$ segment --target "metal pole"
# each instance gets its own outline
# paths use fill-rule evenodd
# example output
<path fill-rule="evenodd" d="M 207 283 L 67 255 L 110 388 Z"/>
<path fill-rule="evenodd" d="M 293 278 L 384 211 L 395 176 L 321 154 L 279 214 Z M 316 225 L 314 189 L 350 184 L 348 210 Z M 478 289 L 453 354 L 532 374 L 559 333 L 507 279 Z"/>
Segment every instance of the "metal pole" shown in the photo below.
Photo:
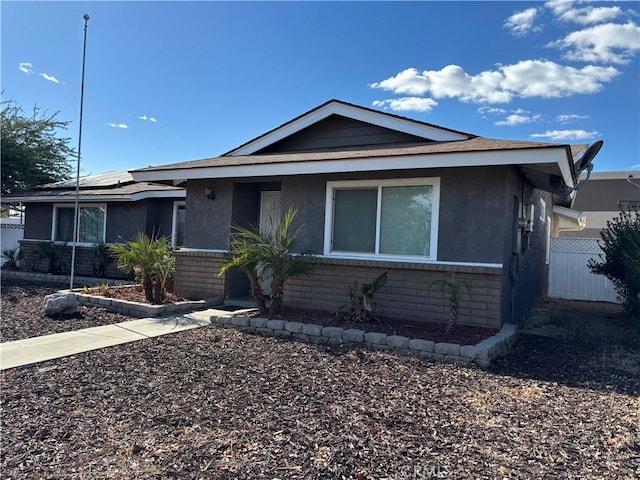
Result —
<path fill-rule="evenodd" d="M 90 17 L 88 14 L 84 14 L 84 36 L 83 43 L 82 66 L 81 85 L 80 104 L 79 127 L 78 144 L 77 161 L 76 184 L 75 201 L 74 222 L 71 265 L 70 280 L 70 289 L 74 289 L 74 277 L 76 253 L 76 245 L 79 239 L 79 188 L 81 153 L 82 125 L 83 115 L 84 80 L 85 74 L 86 42 L 88 21 Z"/>

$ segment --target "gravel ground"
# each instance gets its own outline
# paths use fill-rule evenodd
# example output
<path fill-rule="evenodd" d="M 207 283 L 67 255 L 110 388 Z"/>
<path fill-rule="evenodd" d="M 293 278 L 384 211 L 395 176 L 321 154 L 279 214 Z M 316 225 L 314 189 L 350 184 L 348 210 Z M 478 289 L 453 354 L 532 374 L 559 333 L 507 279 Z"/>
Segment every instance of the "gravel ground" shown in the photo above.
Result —
<path fill-rule="evenodd" d="M 513 352 L 486 370 L 361 349 L 336 349 L 210 327 L 189 331 L 2 372 L 0 473 L 4 479 L 173 479 L 398 479 L 591 478 L 634 479 L 640 476 L 640 347 L 636 338 L 616 342 L 608 338 L 522 336 Z M 35 290 L 29 299 L 43 294 Z"/>

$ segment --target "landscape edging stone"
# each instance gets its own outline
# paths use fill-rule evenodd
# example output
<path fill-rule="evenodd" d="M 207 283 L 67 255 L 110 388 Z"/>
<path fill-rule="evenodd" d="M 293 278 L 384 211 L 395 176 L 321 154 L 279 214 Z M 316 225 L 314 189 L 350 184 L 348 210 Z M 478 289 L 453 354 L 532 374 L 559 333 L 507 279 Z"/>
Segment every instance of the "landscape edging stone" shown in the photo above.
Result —
<path fill-rule="evenodd" d="M 248 324 L 253 328 L 248 330 L 244 322 L 234 321 L 235 313 L 228 314 L 211 316 L 210 320 L 211 326 L 236 328 L 244 331 L 283 338 L 288 338 L 309 343 L 336 345 L 342 344 L 361 345 L 375 350 L 390 351 L 403 355 L 415 355 L 432 360 L 467 364 L 472 363 L 482 367 L 488 367 L 493 359 L 507 352 L 517 337 L 517 326 L 512 324 L 504 324 L 498 333 L 474 345 L 462 345 L 444 342 L 436 343 L 430 340 L 393 335 L 356 329 L 347 329 L 340 327 L 324 327 L 320 325 L 269 319 L 261 317 L 250 317 Z"/>

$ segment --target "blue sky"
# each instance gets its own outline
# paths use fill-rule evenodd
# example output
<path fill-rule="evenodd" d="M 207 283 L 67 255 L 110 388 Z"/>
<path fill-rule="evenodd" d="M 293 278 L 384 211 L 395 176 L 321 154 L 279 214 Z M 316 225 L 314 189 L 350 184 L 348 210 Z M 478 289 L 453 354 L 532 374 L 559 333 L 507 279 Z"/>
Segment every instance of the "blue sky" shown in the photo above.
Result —
<path fill-rule="evenodd" d="M 601 138 L 606 142 L 595 162 L 595 171 L 640 170 L 640 4 L 636 2 L 223 2 L 1 2 L 1 73 L 3 100 L 14 99 L 26 112 L 36 106 L 71 122 L 65 134 L 77 148 L 84 13 L 90 14 L 87 42 L 81 174 L 144 167 L 217 156 L 333 98 L 486 137 L 562 143 L 590 143 Z"/>

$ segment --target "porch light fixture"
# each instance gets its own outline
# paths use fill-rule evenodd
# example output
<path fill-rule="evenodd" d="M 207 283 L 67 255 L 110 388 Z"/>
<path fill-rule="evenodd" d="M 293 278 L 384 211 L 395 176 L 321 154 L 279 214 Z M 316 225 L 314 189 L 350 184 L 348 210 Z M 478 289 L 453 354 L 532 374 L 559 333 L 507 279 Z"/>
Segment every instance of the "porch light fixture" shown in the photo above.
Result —
<path fill-rule="evenodd" d="M 213 201 L 215 198 L 215 193 L 212 187 L 205 187 L 205 194 L 208 200 L 209 200 Z"/>

